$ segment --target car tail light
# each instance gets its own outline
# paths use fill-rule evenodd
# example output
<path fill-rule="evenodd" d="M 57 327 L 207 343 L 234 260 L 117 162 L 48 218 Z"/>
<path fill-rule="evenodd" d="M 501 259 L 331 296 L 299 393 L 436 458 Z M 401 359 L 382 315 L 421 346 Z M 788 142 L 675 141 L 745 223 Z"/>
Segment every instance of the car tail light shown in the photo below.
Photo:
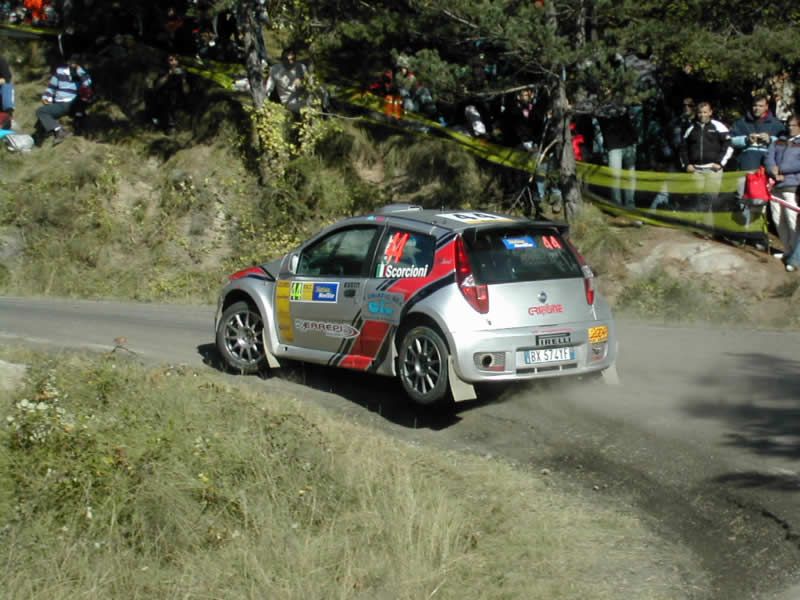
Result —
<path fill-rule="evenodd" d="M 594 304 L 595 297 L 594 280 L 594 274 L 582 255 L 568 238 L 567 242 L 577 258 L 584 278 L 584 285 L 587 304 L 591 306 Z"/>
<path fill-rule="evenodd" d="M 584 276 L 584 285 L 586 298 L 587 302 L 590 306 L 594 304 L 595 295 L 594 284 L 594 275 L 589 266 L 584 264 L 581 268 Z"/>
<path fill-rule="evenodd" d="M 456 282 L 459 289 L 464 297 L 473 309 L 482 314 L 488 313 L 489 309 L 489 299 L 488 286 L 484 284 L 477 284 L 476 282 L 463 239 L 460 235 L 456 238 L 455 245 L 455 266 Z"/>

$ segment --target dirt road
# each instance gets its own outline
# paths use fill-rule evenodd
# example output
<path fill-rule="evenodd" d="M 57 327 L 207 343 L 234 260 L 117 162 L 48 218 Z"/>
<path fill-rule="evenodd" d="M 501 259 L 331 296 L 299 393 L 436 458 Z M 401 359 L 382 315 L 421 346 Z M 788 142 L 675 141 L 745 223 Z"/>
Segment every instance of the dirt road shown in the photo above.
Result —
<path fill-rule="evenodd" d="M 800 598 L 800 419 L 800 335 L 796 333 L 693 327 L 667 327 L 623 321 L 620 325 L 619 385 L 546 383 L 509 388 L 499 398 L 460 404 L 454 417 L 428 417 L 408 408 L 398 386 L 383 379 L 327 369 L 294 367 L 282 376 L 252 382 L 267 389 L 286 391 L 413 441 L 504 457 L 553 478 L 576 491 L 638 511 L 662 538 L 676 541 L 691 553 L 704 577 L 687 573 L 689 598 Z M 213 308 L 42 299 L 0 298 L 0 343 L 15 340 L 53 345 L 110 350 L 119 336 L 127 337 L 126 348 L 145 359 L 199 365 L 213 363 Z"/>

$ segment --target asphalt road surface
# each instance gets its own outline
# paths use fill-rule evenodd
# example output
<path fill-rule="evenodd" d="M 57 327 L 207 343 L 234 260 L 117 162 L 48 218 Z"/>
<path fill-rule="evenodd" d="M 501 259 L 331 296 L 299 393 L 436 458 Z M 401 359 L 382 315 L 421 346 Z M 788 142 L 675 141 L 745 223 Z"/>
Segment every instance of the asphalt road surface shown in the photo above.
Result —
<path fill-rule="evenodd" d="M 622 321 L 620 325 L 619 386 L 592 382 L 553 382 L 509 387 L 496 397 L 459 404 L 452 417 L 426 415 L 408 406 L 398 385 L 391 380 L 325 368 L 292 366 L 283 374 L 266 379 L 248 378 L 266 390 L 287 392 L 416 442 L 504 457 L 526 467 L 543 470 L 575 490 L 593 494 L 598 500 L 635 508 L 659 534 L 688 549 L 703 575 L 701 585 L 686 587 L 691 598 L 800 600 L 800 333 L 708 327 L 671 327 Z M 127 303 L 0 297 L 0 343 L 20 342 L 108 351 L 114 348 L 116 339 L 126 337 L 125 347 L 146 360 L 211 368 L 219 364 L 213 345 L 213 308 Z"/>

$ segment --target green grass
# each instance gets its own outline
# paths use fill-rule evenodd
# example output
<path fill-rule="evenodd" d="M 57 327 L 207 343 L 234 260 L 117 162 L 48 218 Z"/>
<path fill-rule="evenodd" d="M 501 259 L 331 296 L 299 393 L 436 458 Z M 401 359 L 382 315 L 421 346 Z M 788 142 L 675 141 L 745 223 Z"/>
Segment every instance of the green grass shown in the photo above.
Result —
<path fill-rule="evenodd" d="M 334 419 L 291 398 L 268 395 L 219 375 L 185 368 L 145 368 L 114 354 L 90 357 L 73 354 L 43 355 L 20 349 L 4 349 L 0 357 L 32 365 L 24 386 L 12 393 L 0 392 L 0 558 L 3 563 L 3 596 L 10 598 L 550 598 L 675 598 L 675 576 L 653 565 L 664 557 L 650 547 L 651 534 L 638 519 L 561 492 L 547 481 L 498 461 L 406 445 L 358 425 Z"/>
<path fill-rule="evenodd" d="M 657 267 L 649 272 L 634 278 L 619 294 L 615 308 L 620 313 L 651 320 L 669 322 L 688 322 L 731 323 L 744 324 L 751 321 L 746 308 L 739 296 L 728 290 L 718 291 L 705 282 L 695 279 L 680 279 Z"/>

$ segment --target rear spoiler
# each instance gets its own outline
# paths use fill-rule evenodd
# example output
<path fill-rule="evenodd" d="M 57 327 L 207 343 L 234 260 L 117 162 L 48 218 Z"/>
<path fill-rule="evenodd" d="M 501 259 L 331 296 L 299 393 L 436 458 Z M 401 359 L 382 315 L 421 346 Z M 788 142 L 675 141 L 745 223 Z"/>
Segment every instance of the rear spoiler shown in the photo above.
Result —
<path fill-rule="evenodd" d="M 503 223 L 492 223 L 492 229 L 517 229 L 521 226 L 536 227 L 544 229 L 553 230 L 557 231 L 563 238 L 568 238 L 570 227 L 568 223 L 562 221 L 540 220 L 535 221 Z M 475 232 L 484 228 L 471 227 L 466 229 L 462 232 L 464 236 L 474 236 Z"/>

